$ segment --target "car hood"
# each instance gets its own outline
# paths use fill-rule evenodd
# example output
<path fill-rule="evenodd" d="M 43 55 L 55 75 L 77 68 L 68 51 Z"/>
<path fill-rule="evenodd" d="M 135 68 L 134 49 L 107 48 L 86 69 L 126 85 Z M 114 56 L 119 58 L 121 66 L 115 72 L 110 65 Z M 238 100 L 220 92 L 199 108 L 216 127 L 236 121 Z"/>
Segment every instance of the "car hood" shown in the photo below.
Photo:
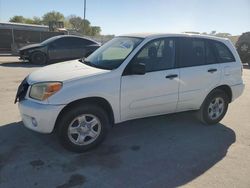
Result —
<path fill-rule="evenodd" d="M 71 60 L 73 61 L 68 61 L 51 65 L 46 66 L 36 71 L 35 71 L 29 75 L 27 80 L 30 85 L 34 83 L 52 81 L 59 81 L 64 82 L 82 78 L 102 74 L 108 72 L 110 72 L 110 70 L 99 69 L 94 67 L 89 66 L 84 64 L 78 60 Z"/>
<path fill-rule="evenodd" d="M 20 48 L 19 51 L 31 49 L 41 47 L 43 46 L 40 44 L 31 44 Z"/>

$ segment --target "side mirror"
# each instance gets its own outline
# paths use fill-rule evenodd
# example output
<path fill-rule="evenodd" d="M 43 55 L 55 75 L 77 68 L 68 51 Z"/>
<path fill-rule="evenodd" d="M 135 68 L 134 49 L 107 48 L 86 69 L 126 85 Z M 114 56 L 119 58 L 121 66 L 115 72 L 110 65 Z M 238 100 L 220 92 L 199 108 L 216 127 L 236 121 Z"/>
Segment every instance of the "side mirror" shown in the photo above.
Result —
<path fill-rule="evenodd" d="M 143 63 L 136 63 L 132 65 L 131 70 L 131 74 L 138 75 L 144 75 L 146 73 L 145 64 Z"/>

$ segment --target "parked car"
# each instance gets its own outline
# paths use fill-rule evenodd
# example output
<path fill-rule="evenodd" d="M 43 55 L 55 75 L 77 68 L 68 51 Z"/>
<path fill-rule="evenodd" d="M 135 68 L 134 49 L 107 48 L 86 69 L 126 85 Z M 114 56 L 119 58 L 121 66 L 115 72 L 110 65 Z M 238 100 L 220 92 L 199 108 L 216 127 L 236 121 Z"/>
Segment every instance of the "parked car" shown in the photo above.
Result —
<path fill-rule="evenodd" d="M 229 40 L 207 36 L 182 34 L 158 34 L 142 35 L 128 35 L 116 37 L 102 46 L 84 60 L 80 61 L 76 60 L 47 66 L 30 74 L 19 87 L 16 100 L 19 101 L 19 108 L 24 125 L 32 130 L 43 133 L 50 133 L 56 131 L 63 146 L 73 151 L 80 152 L 85 151 L 101 143 L 109 129 L 112 125 L 132 119 L 191 110 L 195 110 L 199 118 L 204 124 L 211 125 L 217 124 L 225 115 L 229 104 L 242 94 L 244 87 L 242 79 L 242 65 L 237 52 Z"/>
<path fill-rule="evenodd" d="M 42 42 L 43 43 L 29 45 L 21 48 L 19 50 L 20 59 L 24 60 L 28 60 L 33 63 L 42 65 L 46 64 L 50 62 L 58 62 L 64 60 L 68 60 L 86 57 L 89 55 L 98 48 L 100 47 L 100 44 L 90 39 L 75 36 L 67 35 L 59 35 L 61 36 L 56 36 L 48 39 Z"/>
<path fill-rule="evenodd" d="M 250 32 L 245 32 L 247 33 L 243 33 L 239 38 L 236 44 L 236 47 L 239 54 L 242 62 L 244 63 L 248 63 L 249 67 L 250 65 Z"/>

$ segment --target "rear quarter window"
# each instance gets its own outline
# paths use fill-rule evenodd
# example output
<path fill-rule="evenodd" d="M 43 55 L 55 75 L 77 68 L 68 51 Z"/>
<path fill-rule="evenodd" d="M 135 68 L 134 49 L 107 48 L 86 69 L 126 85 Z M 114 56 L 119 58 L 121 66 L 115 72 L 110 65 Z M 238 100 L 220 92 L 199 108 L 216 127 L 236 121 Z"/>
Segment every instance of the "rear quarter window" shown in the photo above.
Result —
<path fill-rule="evenodd" d="M 220 42 L 214 41 L 212 42 L 215 50 L 216 50 L 216 55 L 217 53 L 219 63 L 234 62 L 235 60 L 235 59 L 232 53 L 226 45 Z"/>

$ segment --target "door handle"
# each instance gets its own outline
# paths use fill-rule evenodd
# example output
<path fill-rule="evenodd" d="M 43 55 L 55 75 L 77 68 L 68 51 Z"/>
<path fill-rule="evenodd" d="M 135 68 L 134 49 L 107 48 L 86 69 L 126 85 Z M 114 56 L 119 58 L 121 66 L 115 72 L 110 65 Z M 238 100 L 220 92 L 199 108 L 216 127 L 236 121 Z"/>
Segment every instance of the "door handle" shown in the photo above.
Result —
<path fill-rule="evenodd" d="M 217 71 L 217 69 L 209 69 L 208 71 L 209 73 L 213 73 Z"/>
<path fill-rule="evenodd" d="M 168 75 L 164 78 L 171 79 L 173 79 L 179 76 L 176 74 L 170 74 L 172 75 Z"/>

